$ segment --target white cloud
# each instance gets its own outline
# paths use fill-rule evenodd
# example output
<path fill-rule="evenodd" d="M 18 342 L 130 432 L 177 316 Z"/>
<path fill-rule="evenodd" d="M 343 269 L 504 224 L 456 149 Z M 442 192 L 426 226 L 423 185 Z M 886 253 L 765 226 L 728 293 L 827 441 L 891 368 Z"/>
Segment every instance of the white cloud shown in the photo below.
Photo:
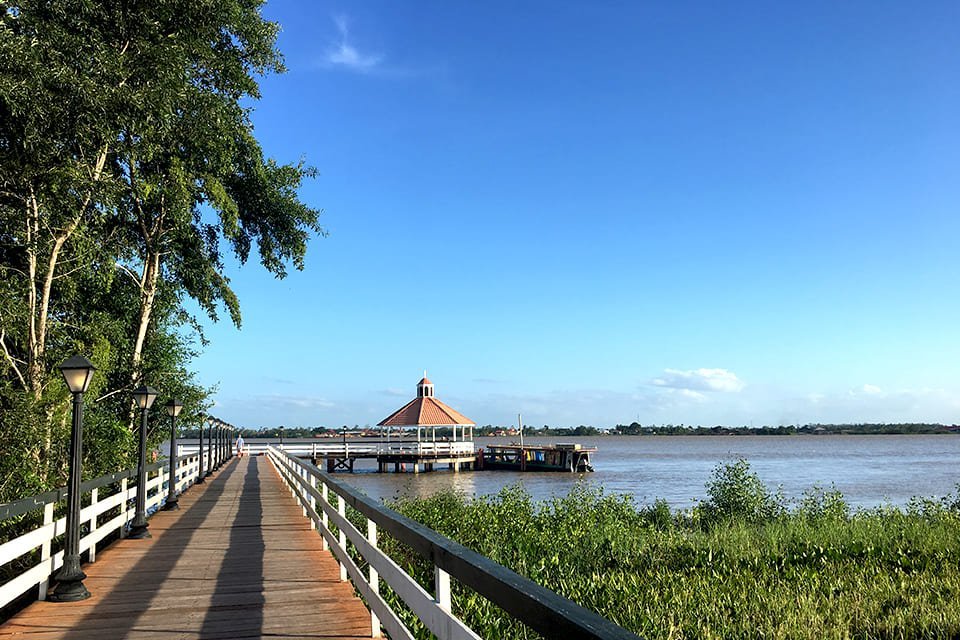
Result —
<path fill-rule="evenodd" d="M 725 369 L 715 368 L 702 368 L 694 370 L 686 370 L 666 369 L 661 377 L 656 378 L 651 381 L 651 385 L 692 392 L 739 392 L 745 387 L 744 383 L 732 372 Z M 702 399 L 702 394 L 696 393 Z"/>
<path fill-rule="evenodd" d="M 702 393 L 689 389 L 679 389 L 678 391 L 681 396 L 697 401 L 702 401 L 706 400 L 706 396 Z"/>
<path fill-rule="evenodd" d="M 376 68 L 382 61 L 383 57 L 378 54 L 362 53 L 350 41 L 349 22 L 345 16 L 336 16 L 334 20 L 339 34 L 339 40 L 334 47 L 327 51 L 324 59 L 327 64 L 359 72 L 369 72 Z"/>
<path fill-rule="evenodd" d="M 870 423 L 929 422 L 954 423 L 960 408 L 960 394 L 946 389 L 919 388 L 887 389 L 871 384 L 864 384 L 851 389 L 811 393 L 802 398 L 793 399 L 781 398 L 780 405 L 787 408 L 792 421 L 834 423 Z"/>

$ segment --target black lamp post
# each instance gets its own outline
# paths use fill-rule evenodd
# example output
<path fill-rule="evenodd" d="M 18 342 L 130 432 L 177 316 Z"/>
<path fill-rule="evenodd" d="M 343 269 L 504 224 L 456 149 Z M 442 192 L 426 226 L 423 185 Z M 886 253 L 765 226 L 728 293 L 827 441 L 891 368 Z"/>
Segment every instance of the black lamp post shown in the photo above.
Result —
<path fill-rule="evenodd" d="M 221 438 L 219 450 L 220 456 L 220 462 L 221 466 L 225 463 L 226 459 L 225 454 L 225 447 L 224 445 L 227 440 L 227 436 L 228 428 L 224 422 L 221 427 Z"/>
<path fill-rule="evenodd" d="M 138 485 L 136 497 L 136 513 L 128 537 L 132 539 L 140 539 L 152 537 L 148 530 L 145 510 L 146 498 L 146 448 L 148 413 L 157 396 L 157 391 L 150 386 L 141 386 L 132 393 L 138 407 L 142 412 L 141 425 L 139 437 L 138 476 Z"/>
<path fill-rule="evenodd" d="M 218 443 L 217 452 L 217 465 L 218 469 L 223 463 L 222 446 L 224 435 L 224 423 L 221 421 L 218 425 L 218 431 L 217 429 L 218 436 L 217 445 Z"/>
<path fill-rule="evenodd" d="M 223 423 L 218 421 L 216 429 L 216 445 L 215 449 L 216 465 L 216 469 L 220 467 L 222 463 L 222 449 Z"/>
<path fill-rule="evenodd" d="M 73 408 L 70 451 L 69 472 L 67 525 L 63 565 L 55 577 L 57 584 L 50 599 L 59 602 L 70 602 L 86 599 L 91 595 L 82 582 L 86 577 L 80 566 L 79 548 L 80 534 L 80 496 L 82 449 L 82 419 L 83 413 L 82 396 L 89 386 L 95 367 L 83 356 L 73 356 L 63 363 L 60 368 L 69 389 L 73 396 Z"/>
<path fill-rule="evenodd" d="M 178 500 L 176 489 L 176 471 L 178 464 L 178 460 L 176 436 L 176 418 L 183 408 L 183 404 L 179 401 L 175 399 L 171 399 L 164 405 L 168 414 L 171 418 L 170 443 L 169 445 L 170 449 L 168 458 L 169 462 L 168 491 L 167 501 L 164 506 L 164 510 L 172 510 L 179 509 Z"/>
<path fill-rule="evenodd" d="M 208 440 L 207 463 L 207 470 L 204 477 L 208 477 L 212 475 L 213 455 L 213 429 L 216 420 L 213 418 L 208 419 Z"/>
<path fill-rule="evenodd" d="M 281 449 L 283 446 L 284 430 L 284 426 L 280 426 L 279 428 L 280 434 L 280 441 L 279 443 Z"/>

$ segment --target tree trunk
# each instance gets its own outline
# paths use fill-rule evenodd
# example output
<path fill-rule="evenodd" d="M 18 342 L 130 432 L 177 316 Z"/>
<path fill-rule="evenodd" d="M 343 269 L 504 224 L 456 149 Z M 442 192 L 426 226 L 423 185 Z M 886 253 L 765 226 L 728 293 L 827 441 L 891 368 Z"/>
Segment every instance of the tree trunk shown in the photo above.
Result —
<path fill-rule="evenodd" d="M 142 382 L 142 366 L 144 345 L 156 295 L 160 268 L 160 252 L 154 249 L 149 249 L 144 265 L 141 281 L 141 301 L 136 336 L 131 362 L 131 383 L 135 385 Z"/>
<path fill-rule="evenodd" d="M 60 258 L 66 244 L 79 227 L 92 200 L 93 192 L 92 186 L 74 216 L 62 228 L 51 228 L 51 244 L 42 247 L 41 228 L 48 225 L 41 225 L 41 204 L 36 193 L 31 190 L 28 197 L 26 230 L 28 270 L 28 304 L 29 310 L 28 329 L 26 390 L 37 403 L 41 400 L 45 386 L 47 369 L 46 348 L 53 287 Z M 53 428 L 52 424 L 53 412 L 51 407 L 44 416 L 40 446 L 32 453 L 43 482 L 47 480 L 47 465 L 44 461 L 52 445 Z M 94 183 L 100 180 L 107 158 L 107 148 L 104 146 L 91 170 L 91 179 Z M 41 262 L 45 262 L 45 270 L 41 272 Z M 44 248 L 49 252 L 43 261 Z"/>

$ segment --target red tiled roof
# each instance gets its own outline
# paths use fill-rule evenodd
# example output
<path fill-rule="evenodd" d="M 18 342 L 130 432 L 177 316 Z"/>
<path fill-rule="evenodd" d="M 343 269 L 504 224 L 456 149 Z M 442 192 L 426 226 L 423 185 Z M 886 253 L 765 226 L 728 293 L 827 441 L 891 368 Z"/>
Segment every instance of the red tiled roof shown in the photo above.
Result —
<path fill-rule="evenodd" d="M 417 397 L 379 423 L 378 426 L 442 426 L 463 425 L 474 426 L 475 422 L 433 397 Z"/>
<path fill-rule="evenodd" d="M 424 377 L 419 381 L 418 385 L 433 384 L 428 378 Z"/>

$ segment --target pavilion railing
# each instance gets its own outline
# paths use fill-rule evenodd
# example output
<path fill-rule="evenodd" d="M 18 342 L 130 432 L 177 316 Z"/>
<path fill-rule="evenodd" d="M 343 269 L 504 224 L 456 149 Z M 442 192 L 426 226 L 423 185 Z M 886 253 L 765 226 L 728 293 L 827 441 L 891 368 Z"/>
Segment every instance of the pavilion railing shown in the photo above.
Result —
<path fill-rule="evenodd" d="M 433 441 L 395 440 L 390 441 L 382 440 L 350 440 L 345 443 L 338 441 L 315 443 L 294 443 L 279 445 L 271 443 L 251 442 L 244 444 L 244 454 L 249 455 L 265 454 L 270 446 L 274 446 L 293 455 L 301 457 L 315 457 L 319 455 L 343 455 L 368 456 L 380 454 L 391 455 L 408 454 L 426 456 L 434 455 L 441 456 L 451 455 L 470 456 L 475 455 L 476 449 L 473 441 Z M 197 444 L 181 445 L 180 450 L 185 454 L 196 453 Z"/>
<path fill-rule="evenodd" d="M 64 550 L 54 551 L 55 546 L 60 546 L 66 529 L 66 515 L 57 517 L 57 505 L 66 503 L 67 489 L 61 488 L 53 491 L 0 505 L 0 522 L 8 529 L 16 530 L 16 536 L 0 544 L 0 610 L 36 587 L 38 600 L 45 599 L 51 578 L 63 563 Z M 81 529 L 80 554 L 86 553 L 89 563 L 96 560 L 97 544 L 115 532 L 122 536 L 135 515 L 137 469 L 133 468 L 85 481 L 81 485 L 81 503 L 86 505 L 80 511 Z M 148 515 L 166 502 L 169 471 L 168 459 L 146 466 L 146 510 Z M 177 494 L 181 493 L 196 481 L 200 467 L 198 454 L 179 457 L 175 479 Z M 215 448 L 214 464 L 222 462 Z M 24 529 L 18 526 L 17 520 L 23 521 Z M 206 457 L 202 468 L 207 469 Z"/>
<path fill-rule="evenodd" d="M 381 579 L 439 640 L 478 639 L 478 635 L 452 612 L 451 579 L 456 580 L 489 600 L 515 618 L 546 637 L 613 640 L 638 640 L 635 634 L 491 560 L 380 504 L 347 485 L 337 481 L 311 463 L 271 445 L 266 452 L 299 504 L 339 563 L 341 581 L 350 580 L 371 611 L 371 635 L 379 637 L 383 628 L 393 640 L 414 637 L 382 596 L 380 589 Z M 435 593 L 431 594 L 378 547 L 378 533 L 385 532 L 433 564 Z M 366 519 L 366 532 L 362 532 L 346 517 L 347 504 Z M 355 562 L 348 550 L 348 541 L 368 565 L 367 576 Z"/>

